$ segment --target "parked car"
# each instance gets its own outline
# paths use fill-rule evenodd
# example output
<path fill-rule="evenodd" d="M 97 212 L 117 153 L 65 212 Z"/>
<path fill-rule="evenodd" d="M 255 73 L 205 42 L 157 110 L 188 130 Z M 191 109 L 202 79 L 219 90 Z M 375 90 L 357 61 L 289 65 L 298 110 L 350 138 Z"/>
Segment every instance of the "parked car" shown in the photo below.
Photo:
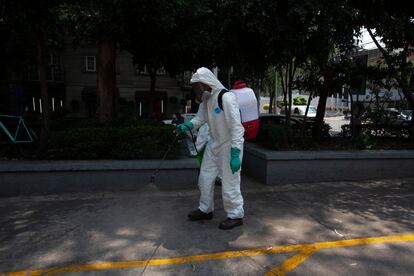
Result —
<path fill-rule="evenodd" d="M 285 124 L 286 120 L 286 116 L 283 114 L 261 114 L 259 117 L 260 128 L 261 127 L 271 124 L 279 125 L 283 126 Z M 291 125 L 293 132 L 293 133 L 300 134 L 302 130 L 304 122 L 304 118 L 302 117 L 291 117 Z M 306 121 L 306 135 L 310 136 L 312 133 L 312 129 L 314 121 L 314 118 L 308 118 Z M 329 130 L 330 129 L 329 125 L 325 124 L 325 126 L 323 130 L 323 136 L 326 137 L 330 137 Z"/>
<path fill-rule="evenodd" d="M 407 115 L 398 110 L 392 109 L 386 109 L 385 112 L 385 120 L 391 124 L 396 125 L 407 125 L 411 122 L 410 121 L 411 118 Z"/>
<path fill-rule="evenodd" d="M 185 122 L 189 121 L 195 117 L 196 115 L 196 113 L 185 113 L 180 115 L 183 117 L 184 121 Z M 176 124 L 174 119 L 176 118 L 172 118 L 170 119 L 162 120 L 163 124 Z"/>
<path fill-rule="evenodd" d="M 161 123 L 168 125 L 168 124 L 172 124 L 173 119 L 166 119 L 161 121 L 163 122 Z"/>
<path fill-rule="evenodd" d="M 412 110 L 401 110 L 401 113 L 409 118 L 407 119 L 411 121 L 412 117 Z"/>
<path fill-rule="evenodd" d="M 286 121 L 286 116 L 283 114 L 260 114 L 259 119 L 260 125 L 273 124 L 280 125 L 284 125 Z M 291 116 L 291 121 L 292 125 L 295 124 L 302 125 L 302 123 L 296 118 L 292 118 Z"/>
<path fill-rule="evenodd" d="M 305 105 L 300 105 L 298 106 L 292 105 L 291 112 L 292 116 L 297 117 L 304 117 L 305 115 L 306 110 L 307 106 Z M 311 118 L 315 118 L 317 110 L 315 106 L 309 106 L 307 117 Z M 281 110 L 280 114 L 286 114 L 285 107 L 282 107 Z"/>
<path fill-rule="evenodd" d="M 192 119 L 196 116 L 196 113 L 185 113 L 181 115 L 184 117 L 184 121 L 187 122 L 185 121 L 190 121 Z"/>
<path fill-rule="evenodd" d="M 368 123 L 380 125 L 403 126 L 409 125 L 411 118 L 408 114 L 404 114 L 404 113 L 396 109 L 392 108 L 387 108 L 389 109 L 374 110 L 368 111 L 363 114 L 363 120 Z"/>

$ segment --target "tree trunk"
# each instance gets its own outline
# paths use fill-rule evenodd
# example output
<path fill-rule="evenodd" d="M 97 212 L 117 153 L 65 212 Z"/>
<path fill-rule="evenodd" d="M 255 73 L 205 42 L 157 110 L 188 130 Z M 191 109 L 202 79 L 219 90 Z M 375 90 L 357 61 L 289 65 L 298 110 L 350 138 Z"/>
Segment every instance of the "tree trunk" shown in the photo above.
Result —
<path fill-rule="evenodd" d="M 409 106 L 412 112 L 413 115 L 414 113 L 414 97 L 412 93 L 407 89 L 403 89 L 403 93 L 405 97 L 407 100 Z M 414 116 L 411 117 L 410 127 L 409 131 L 411 140 L 414 142 Z"/>
<path fill-rule="evenodd" d="M 115 41 L 105 41 L 99 43 L 98 47 L 97 70 L 97 115 L 99 122 L 104 123 L 108 123 L 112 122 L 115 114 L 114 109 L 116 85 L 116 75 L 115 66 L 116 54 Z"/>
<path fill-rule="evenodd" d="M 332 75 L 332 71 L 331 69 L 328 65 L 325 69 L 324 74 L 324 82 L 323 87 L 320 94 L 315 121 L 312 131 L 312 135 L 315 140 L 320 141 L 322 137 L 322 133 L 324 121 L 324 117 L 326 108 L 326 104 L 329 93 L 331 89 L 333 76 Z"/>
<path fill-rule="evenodd" d="M 282 85 L 283 99 L 283 105 L 285 112 L 285 129 L 288 141 L 290 142 L 291 140 L 291 136 L 290 111 L 288 99 L 288 80 L 289 76 L 288 71 L 288 66 L 286 63 L 286 68 L 279 68 L 279 74 L 281 81 Z"/>
<path fill-rule="evenodd" d="M 310 105 L 312 97 L 314 93 L 312 90 L 309 95 L 309 97 L 307 103 L 304 117 L 303 121 L 303 125 L 301 131 L 301 136 L 302 140 L 304 140 L 306 132 L 306 128 L 307 120 L 309 118 L 307 118 Z"/>
<path fill-rule="evenodd" d="M 269 103 L 269 108 L 268 112 L 269 114 L 273 113 L 274 97 L 274 93 L 271 92 L 270 94 Z"/>
<path fill-rule="evenodd" d="M 404 79 L 398 79 L 398 82 L 407 101 L 410 108 L 412 112 L 413 115 L 414 113 L 414 97 L 412 93 L 409 88 L 408 83 L 408 77 L 406 77 L 404 81 Z M 414 116 L 412 115 L 410 124 L 409 133 L 411 141 L 414 143 Z"/>
<path fill-rule="evenodd" d="M 44 31 L 40 29 L 36 31 L 37 56 L 37 63 L 39 75 L 40 88 L 41 92 L 42 110 L 42 118 L 40 138 L 39 142 L 40 148 L 40 154 L 43 155 L 46 153 L 50 131 L 50 111 L 48 97 L 48 86 L 46 78 L 45 50 L 45 36 Z"/>

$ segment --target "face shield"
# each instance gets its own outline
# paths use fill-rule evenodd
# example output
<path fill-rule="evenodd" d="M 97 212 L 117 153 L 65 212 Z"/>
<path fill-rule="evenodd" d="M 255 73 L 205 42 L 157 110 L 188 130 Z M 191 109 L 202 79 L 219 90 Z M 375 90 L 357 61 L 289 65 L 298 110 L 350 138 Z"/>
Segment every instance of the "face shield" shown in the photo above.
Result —
<path fill-rule="evenodd" d="M 213 73 L 208 69 L 204 67 L 200 67 L 192 76 L 190 82 L 196 95 L 196 101 L 200 103 L 201 102 L 209 99 L 214 91 L 218 91 L 224 89 L 224 87 Z"/>
<path fill-rule="evenodd" d="M 193 85 L 192 86 L 195 94 L 195 98 L 197 103 L 200 103 L 207 100 L 212 96 L 211 92 L 207 91 L 202 83 L 193 83 Z"/>

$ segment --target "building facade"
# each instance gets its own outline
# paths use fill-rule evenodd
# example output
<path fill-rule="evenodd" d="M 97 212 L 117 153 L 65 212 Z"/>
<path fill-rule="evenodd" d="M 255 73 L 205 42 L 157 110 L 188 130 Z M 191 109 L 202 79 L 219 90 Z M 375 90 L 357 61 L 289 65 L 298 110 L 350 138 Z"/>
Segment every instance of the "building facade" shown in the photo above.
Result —
<path fill-rule="evenodd" d="M 154 93 L 150 93 L 150 78 L 145 68 L 141 70 L 134 64 L 132 55 L 125 51 L 118 50 L 116 54 L 116 65 L 117 97 L 122 108 L 128 108 L 135 118 L 168 117 L 177 112 L 188 112 L 191 108 L 191 90 L 189 84 L 190 72 L 175 77 L 171 77 L 162 69 L 157 72 L 156 88 Z M 47 54 L 47 72 L 49 103 L 53 110 L 64 109 L 67 117 L 76 118 L 92 118 L 96 116 L 97 57 L 97 47 L 84 45 L 77 48 L 73 47 L 70 39 L 66 39 L 63 51 Z M 21 77 L 4 82 L 0 89 L 0 96 L 2 104 L 0 106 L 0 113 L 20 115 L 26 112 L 42 112 L 42 108 L 39 79 L 36 66 L 29 65 Z"/>

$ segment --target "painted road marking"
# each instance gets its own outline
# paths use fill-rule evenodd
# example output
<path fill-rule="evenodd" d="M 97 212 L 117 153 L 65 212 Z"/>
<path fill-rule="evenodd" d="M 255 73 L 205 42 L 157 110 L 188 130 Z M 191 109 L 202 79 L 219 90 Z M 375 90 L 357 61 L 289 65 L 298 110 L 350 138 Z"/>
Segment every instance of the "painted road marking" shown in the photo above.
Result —
<path fill-rule="evenodd" d="M 285 275 L 289 272 L 296 268 L 299 264 L 303 262 L 310 257 L 313 253 L 317 251 L 317 249 L 313 247 L 309 247 L 305 249 L 304 249 L 299 253 L 285 261 L 283 264 L 277 267 L 266 273 L 265 272 L 265 276 L 278 276 Z"/>
<path fill-rule="evenodd" d="M 217 260 L 234 258 L 258 256 L 299 251 L 299 253 L 284 262 L 283 264 L 268 272 L 264 275 L 284 275 L 291 271 L 317 251 L 321 249 L 335 248 L 356 246 L 385 243 L 407 242 L 414 241 L 414 234 L 412 235 L 388 236 L 343 240 L 293 245 L 268 247 L 264 248 L 222 252 L 207 254 L 179 257 L 174 258 L 156 259 L 135 261 L 119 262 L 94 263 L 88 264 L 76 264 L 48 269 L 32 270 L 19 271 L 6 273 L 0 273 L 1 276 L 28 276 L 55 275 L 72 272 L 81 272 L 115 269 L 135 268 L 149 266 L 157 266 L 178 264 L 182 264 L 192 262 L 201 262 L 211 260 Z"/>

